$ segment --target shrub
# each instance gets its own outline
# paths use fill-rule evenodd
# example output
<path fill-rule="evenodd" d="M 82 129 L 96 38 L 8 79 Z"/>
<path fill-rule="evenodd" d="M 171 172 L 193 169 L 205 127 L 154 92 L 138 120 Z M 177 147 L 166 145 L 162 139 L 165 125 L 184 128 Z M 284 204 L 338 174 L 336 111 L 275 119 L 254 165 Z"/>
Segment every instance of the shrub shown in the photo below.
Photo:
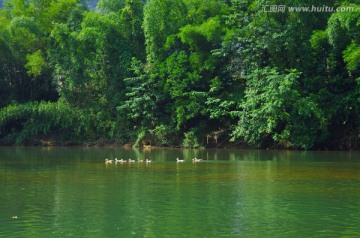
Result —
<path fill-rule="evenodd" d="M 185 147 L 192 148 L 196 148 L 200 147 L 199 141 L 194 130 L 187 131 L 189 132 L 184 133 L 183 146 Z"/>
<path fill-rule="evenodd" d="M 40 135 L 44 135 L 53 137 L 57 137 L 57 139 L 68 140 L 72 141 L 92 137 L 93 133 L 91 129 L 91 116 L 87 115 L 85 111 L 73 108 L 65 102 L 61 100 L 57 102 L 31 102 L 23 104 L 14 103 L 0 110 L 0 141 L 18 144 L 22 143 L 35 137 Z"/>

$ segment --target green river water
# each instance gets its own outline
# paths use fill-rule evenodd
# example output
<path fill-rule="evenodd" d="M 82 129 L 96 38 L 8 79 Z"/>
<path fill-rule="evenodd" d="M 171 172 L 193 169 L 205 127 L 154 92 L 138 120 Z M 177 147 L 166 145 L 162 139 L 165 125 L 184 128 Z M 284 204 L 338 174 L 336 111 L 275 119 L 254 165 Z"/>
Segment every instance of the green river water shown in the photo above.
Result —
<path fill-rule="evenodd" d="M 129 150 L 114 148 L 68 148 L 0 147 L 0 237 L 164 237 L 360 237 L 360 152 L 309 152 L 287 151 L 224 150 L 185 150 L 177 149 Z M 111 164 L 105 165 L 104 158 L 115 159 L 140 158 L 151 159 L 153 163 Z M 194 157 L 204 159 L 200 164 L 191 162 Z M 176 157 L 184 159 L 185 163 L 176 163 Z"/>

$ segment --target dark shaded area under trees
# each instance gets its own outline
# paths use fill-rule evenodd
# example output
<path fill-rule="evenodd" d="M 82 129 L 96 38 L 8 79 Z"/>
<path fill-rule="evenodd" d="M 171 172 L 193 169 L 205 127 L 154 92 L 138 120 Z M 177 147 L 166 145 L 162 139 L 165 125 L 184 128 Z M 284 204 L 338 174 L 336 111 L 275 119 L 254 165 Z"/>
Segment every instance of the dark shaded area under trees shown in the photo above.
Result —
<path fill-rule="evenodd" d="M 99 0 L 96 10 L 92 9 L 93 1 L 67 0 L 5 0 L 0 11 L 0 144 L 6 145 L 21 144 L 37 144 L 52 141 L 56 144 L 79 144 L 91 142 L 144 145 L 197 147 L 204 146 L 247 145 L 264 148 L 319 149 L 358 149 L 360 145 L 360 1 L 286 1 L 286 6 L 306 6 L 352 7 L 354 11 L 340 12 L 268 12 L 263 11 L 264 5 L 283 5 L 282 1 L 240 0 L 121 0 Z"/>

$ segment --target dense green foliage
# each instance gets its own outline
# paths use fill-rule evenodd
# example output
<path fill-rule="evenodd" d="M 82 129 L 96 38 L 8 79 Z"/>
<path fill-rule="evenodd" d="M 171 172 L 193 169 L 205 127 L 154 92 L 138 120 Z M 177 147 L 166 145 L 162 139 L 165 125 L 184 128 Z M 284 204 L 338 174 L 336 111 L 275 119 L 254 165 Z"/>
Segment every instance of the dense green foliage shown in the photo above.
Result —
<path fill-rule="evenodd" d="M 195 147 L 245 143 L 257 147 L 312 149 L 351 149 L 360 148 L 360 1 L 287 1 L 287 6 L 308 6 L 351 7 L 347 12 L 310 12 L 291 11 L 286 8 L 284 12 L 263 11 L 267 6 L 280 4 L 277 0 L 264 2 L 260 0 L 176 0 L 100 0 L 95 10 L 88 9 L 84 0 L 6 0 L 0 13 L 0 143 L 7 144 L 36 143 L 42 140 L 52 140 L 66 144 L 98 141 L 155 145 Z"/>

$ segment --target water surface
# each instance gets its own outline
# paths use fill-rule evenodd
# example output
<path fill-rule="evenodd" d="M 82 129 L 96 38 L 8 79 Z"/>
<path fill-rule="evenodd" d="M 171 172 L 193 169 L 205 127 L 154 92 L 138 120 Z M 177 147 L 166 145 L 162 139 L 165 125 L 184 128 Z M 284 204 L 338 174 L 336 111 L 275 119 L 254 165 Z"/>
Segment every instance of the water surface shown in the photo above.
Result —
<path fill-rule="evenodd" d="M 56 148 L 2 147 L 0 153 L 0 237 L 360 237 L 360 152 L 321 152 L 222 150 L 182 150 L 178 149 L 152 150 L 126 150 L 115 148 Z M 147 158 L 153 160 L 151 164 L 140 163 L 117 165 L 104 165 L 104 158 L 116 158 Z M 193 164 L 191 159 L 195 157 L 202 158 L 204 162 Z M 178 158 L 185 159 L 185 163 L 178 164 L 174 161 Z"/>

